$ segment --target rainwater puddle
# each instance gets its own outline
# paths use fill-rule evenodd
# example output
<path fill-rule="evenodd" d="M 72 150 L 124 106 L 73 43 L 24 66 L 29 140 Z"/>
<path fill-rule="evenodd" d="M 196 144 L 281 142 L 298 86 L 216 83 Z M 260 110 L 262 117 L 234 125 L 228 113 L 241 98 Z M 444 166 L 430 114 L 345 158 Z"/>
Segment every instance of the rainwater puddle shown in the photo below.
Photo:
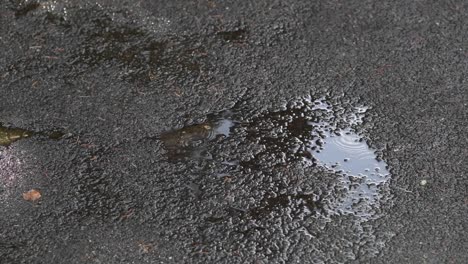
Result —
<path fill-rule="evenodd" d="M 285 195 L 283 200 L 264 197 L 264 205 L 255 209 L 252 215 L 258 216 L 270 213 L 272 208 L 286 207 L 294 211 L 306 210 L 326 215 L 353 215 L 365 221 L 373 217 L 382 197 L 381 188 L 390 178 L 387 164 L 376 157 L 375 150 L 370 148 L 365 140 L 356 132 L 362 123 L 368 108 L 364 106 L 356 106 L 323 97 L 316 99 L 306 97 L 291 102 L 276 111 L 266 111 L 250 117 L 244 117 L 240 123 L 235 117 L 242 116 L 241 110 L 233 109 L 211 116 L 205 123 L 193 125 L 161 134 L 160 138 L 163 142 L 171 161 L 182 161 L 190 159 L 210 160 L 220 171 L 217 176 L 227 176 L 234 170 L 242 168 L 250 175 L 252 171 L 274 178 L 278 170 L 286 170 L 298 164 L 304 168 L 319 168 L 331 174 L 338 189 L 342 191 L 333 195 L 332 203 L 312 207 L 313 202 L 321 201 L 322 197 L 315 196 L 314 200 L 304 198 L 304 194 Z M 208 151 L 209 145 L 222 145 L 224 139 L 228 138 L 243 150 L 236 151 L 226 147 L 218 153 L 212 149 Z M 305 175 L 305 177 L 315 181 L 316 175 Z M 224 158 L 218 160 L 220 153 Z M 233 153 L 226 156 L 229 151 Z"/>
<path fill-rule="evenodd" d="M 317 160 L 319 166 L 323 166 L 342 175 L 342 180 L 348 191 L 347 195 L 337 209 L 345 213 L 351 213 L 362 217 L 369 216 L 368 208 L 359 208 L 369 204 L 373 204 L 378 200 L 379 194 L 379 185 L 384 183 L 389 180 L 390 174 L 387 168 L 387 164 L 383 161 L 378 160 L 374 150 L 370 148 L 362 138 L 350 130 L 345 130 L 338 136 L 329 132 L 324 139 L 322 150 L 316 151 L 312 154 Z"/>
<path fill-rule="evenodd" d="M 214 140 L 220 136 L 225 137 L 229 137 L 231 128 L 234 126 L 234 121 L 223 117 L 217 117 L 204 123 L 192 125 L 176 130 L 166 132 L 161 134 L 159 138 L 161 139 L 165 146 L 168 153 L 169 160 L 174 161 L 182 160 L 189 157 L 194 158 L 200 157 L 204 149 L 203 144 L 209 141 Z"/>

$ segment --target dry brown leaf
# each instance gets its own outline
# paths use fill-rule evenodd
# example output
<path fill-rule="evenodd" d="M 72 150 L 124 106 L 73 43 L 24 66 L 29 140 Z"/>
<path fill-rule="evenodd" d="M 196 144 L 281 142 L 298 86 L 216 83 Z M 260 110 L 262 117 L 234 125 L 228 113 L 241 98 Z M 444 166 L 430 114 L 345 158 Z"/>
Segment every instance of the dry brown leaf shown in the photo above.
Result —
<path fill-rule="evenodd" d="M 30 191 L 23 193 L 23 199 L 27 201 L 31 201 L 34 202 L 41 198 L 41 194 L 38 190 L 32 189 Z"/>

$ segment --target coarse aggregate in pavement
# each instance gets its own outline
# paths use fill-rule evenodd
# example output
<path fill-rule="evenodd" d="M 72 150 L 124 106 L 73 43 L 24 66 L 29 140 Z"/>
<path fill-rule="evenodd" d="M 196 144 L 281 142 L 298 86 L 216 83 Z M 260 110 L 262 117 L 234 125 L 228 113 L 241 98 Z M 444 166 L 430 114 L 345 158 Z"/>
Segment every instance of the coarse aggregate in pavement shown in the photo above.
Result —
<path fill-rule="evenodd" d="M 468 4 L 463 1 L 201 1 L 128 1 L 124 0 L 68 1 L 0 0 L 0 263 L 465 263 L 467 258 L 468 170 L 467 160 L 468 98 L 466 75 L 468 68 Z"/>

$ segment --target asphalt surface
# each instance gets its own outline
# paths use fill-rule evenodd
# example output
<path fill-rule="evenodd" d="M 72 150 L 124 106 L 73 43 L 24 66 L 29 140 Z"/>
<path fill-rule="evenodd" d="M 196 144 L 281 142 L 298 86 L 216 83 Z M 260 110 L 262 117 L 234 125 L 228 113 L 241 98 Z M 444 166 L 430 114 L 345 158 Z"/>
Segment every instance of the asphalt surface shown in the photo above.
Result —
<path fill-rule="evenodd" d="M 0 263 L 467 263 L 468 171 L 468 98 L 466 74 L 468 70 L 468 5 L 463 1 L 241 1 L 34 1 L 1 0 L 0 11 Z M 358 134 L 390 172 L 379 184 L 369 185 L 369 197 L 360 200 L 352 195 L 347 176 L 326 166 L 312 150 L 323 148 L 324 134 L 343 131 Z M 346 200 L 357 202 L 343 210 Z"/>

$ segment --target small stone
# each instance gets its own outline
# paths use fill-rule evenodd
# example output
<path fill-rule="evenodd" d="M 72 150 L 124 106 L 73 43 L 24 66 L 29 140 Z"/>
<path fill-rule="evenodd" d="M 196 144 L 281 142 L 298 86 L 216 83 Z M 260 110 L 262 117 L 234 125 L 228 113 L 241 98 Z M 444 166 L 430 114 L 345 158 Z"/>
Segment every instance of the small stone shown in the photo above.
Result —
<path fill-rule="evenodd" d="M 420 184 L 421 186 L 425 186 L 427 184 L 427 180 L 421 180 Z"/>

